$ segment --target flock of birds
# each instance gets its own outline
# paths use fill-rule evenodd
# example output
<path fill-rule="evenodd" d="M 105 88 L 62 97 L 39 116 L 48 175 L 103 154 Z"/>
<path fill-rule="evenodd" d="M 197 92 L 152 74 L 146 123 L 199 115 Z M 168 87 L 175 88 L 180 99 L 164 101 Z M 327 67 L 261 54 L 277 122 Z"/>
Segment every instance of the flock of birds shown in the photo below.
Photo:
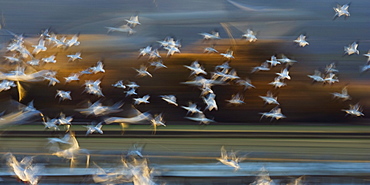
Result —
<path fill-rule="evenodd" d="M 6 91 L 14 87 L 18 87 L 19 101 L 23 98 L 25 94 L 21 82 L 34 82 L 47 81 L 49 86 L 54 86 L 61 82 L 57 77 L 57 72 L 52 70 L 42 70 L 29 73 L 25 72 L 26 67 L 39 66 L 44 63 L 56 63 L 56 55 L 40 58 L 38 54 L 46 51 L 50 48 L 58 48 L 65 50 L 80 45 L 79 33 L 70 38 L 62 37 L 46 29 L 41 34 L 37 45 L 29 45 L 24 37 L 8 31 L 14 37 L 8 45 L 5 60 L 11 64 L 17 66 L 15 70 L 8 72 L 0 72 L 0 91 Z M 213 86 L 231 83 L 241 86 L 246 90 L 255 87 L 248 78 L 243 79 L 237 75 L 237 71 L 229 66 L 230 62 L 234 57 L 234 53 L 230 48 L 222 54 L 213 46 L 204 48 L 204 53 L 219 53 L 227 61 L 216 66 L 208 79 L 203 76 L 209 74 L 199 61 L 194 61 L 189 65 L 183 66 L 190 71 L 191 79 L 181 83 L 186 85 L 195 86 L 200 89 L 200 95 L 206 107 L 202 110 L 195 102 L 180 106 L 175 95 L 171 94 L 162 95 L 159 97 L 172 106 L 181 108 L 187 111 L 185 118 L 203 124 L 208 124 L 215 121 L 206 117 L 204 112 L 218 110 L 215 91 L 211 90 Z M 1 125 L 9 125 L 37 114 L 41 115 L 46 129 L 59 130 L 59 126 L 64 125 L 67 133 L 61 138 L 48 138 L 51 154 L 60 157 L 70 160 L 70 167 L 74 167 L 78 155 L 86 154 L 86 165 L 89 166 L 90 155 L 88 150 L 80 148 L 79 144 L 71 128 L 73 117 L 60 113 L 59 117 L 51 119 L 33 107 L 33 102 L 18 112 L 3 115 L 0 121 Z M 96 183 L 107 184 L 114 184 L 128 182 L 141 185 L 156 184 L 153 180 L 153 170 L 148 166 L 148 162 L 141 153 L 141 148 L 135 145 L 122 160 L 122 165 L 118 168 L 108 172 L 96 165 L 99 170 L 92 178 Z M 86 135 L 97 133 L 103 134 L 103 124 L 120 123 L 124 129 L 128 124 L 148 122 L 153 126 L 155 132 L 157 127 L 166 126 L 162 113 L 153 115 L 148 112 L 141 112 L 135 108 L 136 116 L 130 117 L 106 117 L 110 114 L 120 112 L 124 102 L 119 102 L 111 106 L 105 105 L 99 100 L 84 108 L 74 109 L 84 115 L 104 118 L 100 123 L 94 122 L 90 125 L 86 125 Z M 180 53 L 181 41 L 172 37 L 168 37 L 158 42 L 160 46 L 156 49 L 149 45 L 139 50 L 138 58 L 148 57 L 148 65 L 143 65 L 134 69 L 137 73 L 137 77 L 150 77 L 154 76 L 147 69 L 154 66 L 155 70 L 168 67 L 163 63 L 159 50 L 163 49 L 167 51 L 167 57 Z M 38 184 L 40 177 L 41 166 L 32 164 L 33 157 L 25 157 L 19 162 L 13 154 L 9 153 L 6 156 L 8 166 L 20 180 L 32 184 Z M 282 69 L 270 84 L 275 88 L 281 88 L 287 85 L 286 81 L 291 79 L 289 72 L 291 66 L 298 62 L 283 55 L 278 59 L 275 55 L 258 66 L 254 67 L 250 72 L 268 71 L 275 66 L 282 65 Z M 133 106 L 150 103 L 150 95 L 138 96 L 136 91 L 140 86 L 134 82 L 119 80 L 111 86 L 124 90 L 126 97 L 133 97 Z M 335 62 L 325 67 L 324 71 L 316 70 L 313 75 L 308 75 L 313 81 L 328 84 L 333 84 L 339 82 L 337 75 L 338 71 L 335 67 Z M 266 104 L 275 105 L 270 111 L 261 113 L 261 118 L 282 119 L 286 117 L 282 112 L 278 98 L 269 90 L 265 96 L 259 96 Z M 105 73 L 103 61 L 98 61 L 95 65 L 77 73 L 73 73 L 63 79 L 66 84 L 76 81 L 83 75 Z M 222 146 L 219 162 L 236 170 L 240 169 L 239 163 L 244 157 L 237 157 L 235 152 L 228 152 Z M 127 24 L 119 27 L 106 27 L 109 32 L 121 32 L 132 34 L 136 32 L 134 28 L 141 24 L 137 15 L 126 20 Z M 101 86 L 101 79 L 97 80 L 86 80 L 84 84 L 84 92 L 98 97 L 104 97 Z M 343 110 L 346 114 L 356 116 L 364 116 L 360 104 L 354 104 Z M 268 173 L 263 169 L 260 176 L 252 184 L 258 185 L 275 184 L 269 177 Z M 334 18 L 350 16 L 348 9 L 350 4 L 334 7 L 335 14 Z M 58 89 L 55 96 L 60 102 L 72 100 L 71 91 Z M 245 103 L 241 93 L 232 95 L 226 102 L 232 105 L 240 105 Z M 343 48 L 346 55 L 359 54 L 358 44 L 355 42 Z M 332 93 L 333 97 L 338 98 L 344 101 L 351 99 L 345 86 L 341 92 Z M 209 33 L 198 33 L 206 40 L 217 40 L 222 39 L 217 31 Z M 257 36 L 255 32 L 249 29 L 241 37 L 250 42 L 257 42 Z M 302 33 L 294 42 L 301 47 L 305 47 L 310 44 Z M 81 51 L 66 56 L 70 62 L 82 60 Z M 370 69 L 370 62 L 362 68 L 362 72 Z M 292 183 L 296 185 L 301 184 L 301 178 Z M 364 55 L 370 60 L 370 52 Z"/>

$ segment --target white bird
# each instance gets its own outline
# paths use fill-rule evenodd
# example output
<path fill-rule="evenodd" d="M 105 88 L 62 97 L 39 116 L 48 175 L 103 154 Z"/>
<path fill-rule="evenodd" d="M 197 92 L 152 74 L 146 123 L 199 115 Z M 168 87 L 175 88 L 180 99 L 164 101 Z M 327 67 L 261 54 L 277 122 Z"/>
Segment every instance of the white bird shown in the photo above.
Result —
<path fill-rule="evenodd" d="M 220 53 L 213 47 L 206 47 L 203 52 L 206 53 Z"/>
<path fill-rule="evenodd" d="M 76 60 L 81 60 L 82 59 L 81 54 L 80 52 L 76 52 L 78 53 L 67 55 L 67 56 L 69 59 L 69 61 L 73 61 L 72 62 Z"/>
<path fill-rule="evenodd" d="M 196 104 L 194 103 L 189 102 L 189 106 L 182 106 L 180 107 L 188 111 L 187 113 L 188 115 L 190 111 L 191 114 L 198 113 L 202 113 L 202 111 L 198 109 Z"/>
<path fill-rule="evenodd" d="M 105 73 L 104 66 L 102 62 L 103 61 L 98 61 L 96 65 L 96 66 L 91 67 L 89 68 L 91 72 L 91 73 L 95 74 L 100 72 Z"/>
<path fill-rule="evenodd" d="M 136 70 L 138 74 L 135 76 L 142 77 L 147 76 L 152 77 L 152 74 L 147 71 L 147 67 L 143 65 L 141 65 L 139 69 L 135 69 L 134 67 L 134 70 Z"/>
<path fill-rule="evenodd" d="M 65 42 L 65 46 L 63 47 L 68 48 L 73 46 L 77 46 L 81 44 L 80 43 L 78 40 L 79 38 L 79 34 L 75 34 L 71 39 Z"/>
<path fill-rule="evenodd" d="M 364 72 L 368 71 L 370 68 L 370 63 L 367 62 L 364 66 L 360 66 L 360 71 L 361 73 Z"/>
<path fill-rule="evenodd" d="M 345 18 L 350 16 L 350 14 L 348 10 L 348 9 L 350 5 L 350 3 L 346 4 L 345 4 L 341 6 L 342 5 L 337 4 L 337 7 L 333 7 L 334 11 L 335 11 L 335 15 L 334 15 L 333 19 L 336 19 L 338 17 L 345 16 Z"/>
<path fill-rule="evenodd" d="M 71 133 L 66 133 L 63 137 L 59 138 L 48 138 L 48 143 L 55 144 L 57 143 L 58 145 L 61 144 L 69 144 L 69 142 L 72 136 L 71 137 Z"/>
<path fill-rule="evenodd" d="M 254 42 L 258 40 L 257 39 L 256 35 L 252 30 L 248 29 L 247 28 L 246 34 L 245 32 L 242 36 L 242 38 L 246 38 L 246 40 L 250 42 Z"/>
<path fill-rule="evenodd" d="M 60 113 L 60 115 L 58 119 L 57 117 L 58 124 L 61 125 L 65 125 L 67 127 L 66 132 L 68 132 L 69 131 L 72 124 L 73 117 L 71 116 L 66 117 L 64 113 Z"/>
<path fill-rule="evenodd" d="M 176 101 L 176 96 L 174 95 L 161 95 L 160 97 L 165 101 L 170 104 L 172 104 L 176 106 L 178 106 L 177 102 Z"/>
<path fill-rule="evenodd" d="M 51 56 L 44 58 L 41 59 L 41 61 L 43 61 L 45 63 L 56 63 L 56 58 L 55 60 L 56 56 L 55 55 L 51 55 Z"/>
<path fill-rule="evenodd" d="M 59 130 L 59 128 L 57 124 L 58 124 L 58 120 L 54 118 L 55 119 L 51 119 L 47 117 L 46 116 L 46 120 L 43 121 L 44 126 L 45 124 L 45 129 L 48 129 Z"/>
<path fill-rule="evenodd" d="M 236 80 L 240 78 L 237 74 L 236 70 L 234 69 L 233 69 L 229 71 L 226 69 L 222 70 L 224 71 L 217 71 L 213 73 L 212 79 L 216 79 L 220 77 L 221 77 L 220 81 L 224 81 L 225 82 L 229 80 L 231 81 Z"/>
<path fill-rule="evenodd" d="M 325 82 L 324 78 L 323 78 L 322 74 L 319 70 L 315 70 L 313 75 L 306 75 L 310 78 L 313 79 L 314 82 Z"/>
<path fill-rule="evenodd" d="M 85 84 L 85 88 L 84 92 L 88 93 L 89 94 L 95 95 L 99 97 L 104 96 L 100 86 L 101 82 L 99 79 L 95 81 L 90 80 L 86 80 L 84 86 Z"/>
<path fill-rule="evenodd" d="M 144 157 L 142 153 L 143 147 L 144 147 L 143 145 L 139 146 L 139 145 L 135 143 L 136 144 L 134 144 L 129 148 L 127 152 L 127 156 L 130 157 L 136 158 L 138 157 L 142 158 Z"/>
<path fill-rule="evenodd" d="M 281 64 L 277 59 L 276 56 L 273 55 L 273 57 L 272 55 L 270 60 L 266 60 L 266 62 L 270 64 L 271 67 L 275 67 L 276 65 Z"/>
<path fill-rule="evenodd" d="M 212 109 L 218 110 L 218 107 L 215 99 L 216 95 L 214 94 L 210 94 L 206 97 L 203 97 L 203 100 L 207 105 L 205 109 L 210 111 L 214 110 Z"/>
<path fill-rule="evenodd" d="M 125 24 L 127 25 L 123 25 L 119 27 L 104 27 L 108 29 L 107 33 L 114 32 L 121 32 L 125 33 L 132 34 L 136 33 L 136 31 L 132 29 L 129 25 Z"/>
<path fill-rule="evenodd" d="M 228 50 L 224 53 L 220 53 L 220 55 L 221 55 L 227 59 L 228 60 L 230 60 L 236 57 L 233 56 L 233 51 L 232 50 Z"/>
<path fill-rule="evenodd" d="M 280 88 L 287 85 L 287 84 L 280 80 L 283 80 L 278 77 L 277 77 L 273 80 L 275 81 L 270 82 L 269 84 L 274 86 L 276 88 Z"/>
<path fill-rule="evenodd" d="M 152 50 L 149 54 L 149 56 L 148 60 L 154 60 L 160 58 L 161 58 L 160 53 L 159 55 L 158 49 L 156 49 Z"/>
<path fill-rule="evenodd" d="M 240 105 L 245 103 L 243 99 L 242 95 L 238 94 L 233 94 L 230 100 L 226 100 L 229 104 L 236 105 Z"/>
<path fill-rule="evenodd" d="M 357 104 L 353 105 L 348 105 L 350 106 L 349 109 L 342 109 L 342 111 L 346 112 L 346 115 L 350 115 L 358 117 L 360 116 L 364 116 L 364 114 L 363 114 L 360 106 L 358 102 Z"/>
<path fill-rule="evenodd" d="M 234 168 L 234 171 L 236 171 L 240 169 L 240 167 L 239 163 L 241 160 L 241 158 L 237 157 L 235 152 L 231 151 L 228 155 L 228 153 L 224 147 L 223 145 L 221 148 L 221 157 L 216 159 L 219 161 L 223 164 Z"/>
<path fill-rule="evenodd" d="M 150 66 L 154 66 L 155 67 L 154 70 L 156 70 L 162 68 L 167 68 L 167 66 L 163 64 L 163 61 L 161 60 L 157 60 L 159 61 L 154 61 L 150 62 Z"/>
<path fill-rule="evenodd" d="M 231 68 L 229 64 L 229 61 L 227 61 L 221 64 L 222 65 L 217 65 L 215 68 L 216 71 L 221 70 L 221 71 L 226 70 L 232 69 Z"/>
<path fill-rule="evenodd" d="M 11 87 L 16 87 L 16 85 L 14 81 L 2 80 L 0 83 L 0 92 L 5 91 L 11 89 Z"/>
<path fill-rule="evenodd" d="M 271 179 L 267 170 L 263 167 L 262 168 L 259 173 L 255 181 L 249 184 L 250 185 L 276 185 L 276 183 Z"/>
<path fill-rule="evenodd" d="M 204 40 L 217 39 L 221 39 L 219 35 L 219 32 L 215 31 L 211 32 L 213 33 L 200 33 L 198 34 L 202 35 Z"/>
<path fill-rule="evenodd" d="M 324 79 L 324 83 L 327 83 L 332 84 L 338 82 L 339 82 L 339 81 L 335 74 L 333 73 L 329 73 Z"/>
<path fill-rule="evenodd" d="M 136 89 L 140 87 L 136 82 L 128 82 L 126 85 L 126 87 Z"/>
<path fill-rule="evenodd" d="M 71 94 L 70 96 L 71 91 L 69 91 L 57 90 L 56 98 L 57 97 L 59 97 L 59 101 L 66 100 L 72 100 Z"/>
<path fill-rule="evenodd" d="M 33 58 L 29 61 L 27 61 L 27 65 L 28 64 L 32 66 L 38 66 L 40 62 L 40 60 L 35 58 Z"/>
<path fill-rule="evenodd" d="M 358 45 L 358 43 L 356 42 L 354 42 L 348 46 L 344 46 L 344 50 L 345 54 L 350 55 L 355 54 L 359 54 L 359 50 L 357 49 Z"/>
<path fill-rule="evenodd" d="M 55 152 L 51 154 L 60 157 L 66 158 L 66 159 L 70 160 L 70 167 L 73 168 L 76 161 L 77 156 L 81 153 L 85 153 L 86 157 L 86 167 L 90 166 L 89 165 L 89 161 L 90 155 L 87 149 L 81 149 L 77 140 L 75 137 L 74 133 L 69 133 L 70 136 L 66 145 L 65 143 L 65 147 L 61 148 L 57 145 L 52 148 Z"/>
<path fill-rule="evenodd" d="M 255 88 L 254 84 L 253 86 L 250 79 L 246 78 L 245 80 L 240 79 L 236 81 L 237 84 L 241 86 L 244 86 L 244 90 L 252 88 Z"/>
<path fill-rule="evenodd" d="M 5 60 L 6 60 L 11 63 L 13 64 L 14 63 L 20 63 L 22 61 L 18 56 L 17 58 L 15 54 L 12 56 L 4 56 Z"/>
<path fill-rule="evenodd" d="M 80 74 L 76 73 L 72 74 L 70 76 L 66 77 L 65 78 L 65 83 L 68 83 L 72 81 L 79 81 L 79 78 Z"/>
<path fill-rule="evenodd" d="M 208 125 L 210 123 L 215 121 L 213 120 L 205 117 L 205 116 L 203 112 L 199 113 L 197 113 L 192 117 L 185 117 L 185 118 L 195 121 L 200 122 L 200 124 L 204 124 Z"/>
<path fill-rule="evenodd" d="M 279 102 L 277 101 L 277 97 L 274 97 L 272 93 L 269 91 L 268 91 L 266 96 L 258 96 L 264 100 L 265 104 L 274 104 L 279 105 Z"/>
<path fill-rule="evenodd" d="M 284 63 L 289 65 L 293 65 L 291 64 L 298 62 L 295 60 L 290 59 L 284 55 L 281 55 L 281 58 L 276 60 L 280 62 L 280 63 Z"/>
<path fill-rule="evenodd" d="M 325 68 L 325 73 L 337 73 L 340 71 L 336 69 L 336 66 L 334 62 L 332 64 L 331 62 L 328 66 L 327 64 Z"/>
<path fill-rule="evenodd" d="M 17 177 L 22 181 L 26 183 L 28 183 L 32 185 L 37 185 L 40 178 L 40 174 L 43 167 L 39 165 L 32 165 L 33 157 L 24 157 L 19 163 L 13 154 L 9 153 L 5 154 L 7 158 L 7 164 L 12 170 Z"/>
<path fill-rule="evenodd" d="M 338 98 L 344 100 L 342 101 L 350 100 L 351 98 L 349 94 L 348 95 L 347 87 L 344 87 L 341 92 L 342 93 L 334 92 L 336 93 L 331 93 L 333 96 L 333 98 Z"/>
<path fill-rule="evenodd" d="M 128 126 L 128 124 L 139 124 L 145 121 L 148 121 L 152 119 L 152 115 L 150 113 L 146 112 L 143 113 L 138 110 L 134 108 L 135 114 L 134 116 L 128 117 L 111 117 L 104 119 L 105 124 L 118 123 L 121 125 L 122 129 L 122 130 Z"/>
<path fill-rule="evenodd" d="M 369 62 L 370 60 L 370 49 L 366 54 L 362 54 L 366 57 L 367 57 L 367 62 Z"/>
<path fill-rule="evenodd" d="M 113 83 L 112 86 L 118 88 L 124 89 L 127 87 L 123 84 L 123 80 L 121 80 L 117 81 L 114 85 Z"/>
<path fill-rule="evenodd" d="M 104 122 L 101 122 L 95 125 L 93 124 L 90 125 L 84 126 L 83 127 L 87 128 L 86 136 L 95 132 L 98 132 L 99 134 L 103 134 L 102 127 L 102 123 Z"/>
<path fill-rule="evenodd" d="M 269 64 L 267 62 L 263 62 L 260 66 L 257 66 L 252 69 L 251 73 L 252 73 L 260 71 L 269 71 L 270 69 Z"/>
<path fill-rule="evenodd" d="M 103 106 L 99 99 L 98 101 L 97 101 L 92 104 L 89 102 L 87 108 L 78 109 L 74 109 L 79 112 L 81 112 L 80 113 L 88 116 L 90 115 L 99 116 L 103 116 L 108 114 L 120 112 L 122 111 L 121 107 L 123 106 L 123 102 L 118 102 L 111 106 Z"/>
<path fill-rule="evenodd" d="M 137 105 L 141 104 L 142 103 L 147 104 L 151 102 L 148 101 L 150 97 L 149 95 L 145 95 L 142 97 L 138 98 L 134 98 L 134 104 Z"/>
<path fill-rule="evenodd" d="M 290 80 L 291 78 L 289 75 L 289 69 L 287 68 L 283 68 L 285 69 L 282 69 L 280 73 L 276 73 L 281 80 L 286 79 Z"/>
<path fill-rule="evenodd" d="M 306 36 L 302 34 L 295 40 L 294 41 L 294 42 L 299 44 L 299 46 L 304 47 L 307 45 L 309 45 L 309 44 L 306 40 Z"/>
<path fill-rule="evenodd" d="M 180 48 L 178 48 L 174 46 L 168 46 L 163 48 L 165 49 L 169 52 L 167 52 L 167 57 L 174 55 L 176 53 L 181 53 L 179 49 Z"/>
<path fill-rule="evenodd" d="M 37 54 L 42 51 L 46 51 L 48 49 L 44 46 L 45 42 L 43 39 L 40 39 L 38 45 L 33 45 L 31 46 L 35 48 L 34 49 L 32 53 L 36 55 Z"/>
<path fill-rule="evenodd" d="M 139 57 L 147 55 L 151 55 L 150 54 L 152 51 L 152 47 L 151 46 L 147 46 L 147 47 L 140 49 Z"/>
<path fill-rule="evenodd" d="M 157 116 L 156 114 L 154 118 L 150 120 L 151 124 L 153 127 L 153 131 L 154 135 L 156 133 L 156 129 L 158 126 L 162 126 L 166 127 L 165 121 L 163 119 L 162 113 L 158 115 Z"/>
<path fill-rule="evenodd" d="M 192 75 L 197 75 L 202 74 L 206 75 L 207 73 L 204 69 L 199 63 L 198 61 L 194 61 L 190 66 L 185 65 L 183 66 L 192 71 L 191 74 Z"/>
<path fill-rule="evenodd" d="M 277 107 L 273 108 L 270 112 L 259 113 L 262 115 L 261 118 L 262 119 L 264 117 L 268 117 L 266 118 L 270 117 L 272 121 L 272 119 L 274 119 L 278 120 L 284 118 L 286 118 L 286 116 L 281 113 L 281 108 Z"/>
<path fill-rule="evenodd" d="M 135 88 L 131 88 L 127 91 L 125 91 L 126 95 L 126 97 L 129 96 L 133 95 L 137 95 L 136 89 Z"/>
<path fill-rule="evenodd" d="M 55 37 L 56 38 L 48 41 L 50 41 L 54 42 L 54 46 L 53 47 L 59 48 L 63 48 L 64 46 L 64 49 L 67 41 L 67 38 L 65 37 L 61 37 L 63 38 L 58 39 Z"/>
<path fill-rule="evenodd" d="M 126 20 L 128 19 L 124 19 L 127 21 L 128 25 L 129 25 L 134 28 L 136 25 L 140 25 L 142 23 L 139 22 L 138 15 L 134 16 L 131 16 L 130 19 Z"/>

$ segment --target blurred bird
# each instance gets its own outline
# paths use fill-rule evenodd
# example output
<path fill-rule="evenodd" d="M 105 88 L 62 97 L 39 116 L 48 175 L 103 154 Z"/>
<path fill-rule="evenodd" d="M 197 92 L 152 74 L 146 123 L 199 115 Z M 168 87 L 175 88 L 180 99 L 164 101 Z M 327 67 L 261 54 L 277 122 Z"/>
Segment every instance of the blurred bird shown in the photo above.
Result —
<path fill-rule="evenodd" d="M 136 70 L 138 74 L 135 76 L 142 77 L 147 76 L 152 77 L 152 74 L 147 71 L 147 67 L 143 65 L 141 65 L 139 69 L 135 69 L 134 67 L 134 70 Z"/>
<path fill-rule="evenodd" d="M 36 55 L 37 54 L 42 51 L 46 51 L 48 49 L 44 46 L 45 42 L 43 39 L 40 39 L 38 45 L 33 45 L 31 46 L 35 48 L 34 49 L 32 53 Z"/>
<path fill-rule="evenodd" d="M 83 126 L 83 127 L 87 128 L 86 136 L 95 132 L 98 132 L 99 134 L 103 134 L 102 127 L 102 123 L 104 122 L 101 122 L 95 125 L 93 122 L 91 125 Z"/>
<path fill-rule="evenodd" d="M 17 178 L 26 183 L 28 183 L 32 185 L 37 185 L 40 178 L 40 174 L 43 167 L 39 165 L 36 165 L 32 164 L 33 160 L 33 157 L 24 157 L 19 163 L 15 156 L 11 153 L 7 153 L 3 156 L 7 157 L 7 164 L 11 169 L 17 177 Z"/>
<path fill-rule="evenodd" d="M 334 11 L 335 11 L 335 15 L 334 15 L 333 19 L 336 19 L 338 17 L 345 16 L 345 18 L 350 16 L 350 14 L 348 10 L 349 7 L 351 3 L 347 3 L 349 4 L 345 4 L 341 6 L 342 5 L 337 4 L 337 7 L 333 7 Z"/>
<path fill-rule="evenodd" d="M 247 78 L 244 80 L 241 79 L 236 81 L 237 84 L 241 86 L 244 86 L 244 90 L 252 88 L 255 88 L 255 86 L 251 84 L 251 80 Z"/>
<path fill-rule="evenodd" d="M 270 60 L 266 60 L 266 63 L 269 63 L 271 67 L 275 67 L 276 65 L 281 64 L 277 59 L 276 56 L 273 55 L 273 57 L 272 55 Z"/>
<path fill-rule="evenodd" d="M 142 56 L 149 55 L 150 55 L 150 54 L 152 51 L 152 47 L 151 46 L 147 46 L 147 47 L 140 49 L 139 58 Z"/>
<path fill-rule="evenodd" d="M 149 95 L 145 95 L 145 96 L 138 98 L 134 98 L 134 104 L 137 105 L 141 104 L 142 103 L 146 104 L 150 102 L 148 101 L 150 97 Z"/>
<path fill-rule="evenodd" d="M 319 70 L 315 70 L 313 75 L 306 75 L 310 78 L 313 79 L 313 82 L 325 82 L 324 78 L 323 78 L 322 74 Z"/>
<path fill-rule="evenodd" d="M 270 82 L 269 84 L 274 86 L 276 88 L 280 88 L 287 85 L 287 84 L 280 80 L 283 80 L 278 77 L 277 77 L 273 80 L 275 81 Z"/>
<path fill-rule="evenodd" d="M 216 39 L 221 39 L 219 35 L 219 32 L 215 31 L 211 32 L 213 33 L 199 33 L 199 35 L 202 35 L 204 40 L 208 40 L 213 39 L 211 40 Z"/>
<path fill-rule="evenodd" d="M 304 47 L 307 45 L 309 45 L 309 44 L 306 40 L 306 36 L 302 34 L 295 40 L 294 41 L 294 42 L 299 44 L 299 46 Z"/>
<path fill-rule="evenodd" d="M 59 101 L 66 100 L 72 100 L 71 94 L 70 96 L 71 91 L 69 91 L 57 90 L 56 98 L 57 97 L 59 97 Z"/>
<path fill-rule="evenodd" d="M 259 113 L 262 115 L 261 118 L 262 119 L 264 117 L 271 118 L 271 122 L 274 119 L 278 120 L 284 118 L 286 118 L 286 116 L 281 113 L 281 108 L 277 107 L 273 108 L 270 112 Z"/>
<path fill-rule="evenodd" d="M 133 29 L 136 25 L 140 25 L 142 23 L 139 22 L 138 15 L 134 16 L 131 16 L 129 20 L 125 19 L 129 26 L 133 27 Z"/>
<path fill-rule="evenodd" d="M 199 124 L 203 124 L 207 125 L 212 122 L 214 122 L 214 120 L 207 118 L 205 116 L 203 112 L 199 113 L 197 113 L 192 117 L 185 117 L 185 118 L 195 121 L 199 122 Z"/>
<path fill-rule="evenodd" d="M 234 105 L 240 105 L 245 103 L 243 99 L 242 95 L 238 94 L 233 94 L 230 100 L 226 100 L 229 104 Z"/>
<path fill-rule="evenodd" d="M 202 111 L 198 109 L 196 104 L 194 103 L 189 102 L 189 106 L 182 106 L 180 107 L 188 111 L 187 113 L 188 115 L 190 111 L 191 114 L 198 113 L 202 113 Z"/>
<path fill-rule="evenodd" d="M 216 95 L 214 94 L 210 94 L 206 97 L 203 97 L 204 104 L 205 102 L 207 105 L 205 109 L 210 111 L 214 110 L 212 109 L 218 110 L 218 107 L 215 99 Z"/>
<path fill-rule="evenodd" d="M 97 101 L 92 104 L 89 102 L 87 108 L 78 109 L 74 109 L 80 113 L 89 116 L 89 115 L 98 116 L 102 116 L 107 115 L 113 113 L 121 112 L 122 111 L 121 107 L 123 106 L 123 102 L 118 102 L 111 106 L 103 106 L 99 99 L 98 101 Z"/>
<path fill-rule="evenodd" d="M 269 91 L 268 91 L 266 96 L 258 96 L 264 100 L 265 104 L 274 104 L 279 105 L 279 102 L 277 101 L 277 97 L 274 97 L 272 93 Z"/>
<path fill-rule="evenodd" d="M 356 42 L 354 42 L 348 46 L 344 46 L 344 50 L 345 54 L 350 55 L 355 54 L 359 54 L 359 50 L 357 49 L 358 45 L 358 43 Z"/>
<path fill-rule="evenodd" d="M 176 106 L 178 106 L 177 102 L 176 101 L 176 96 L 174 95 L 161 95 L 160 97 L 165 101 L 170 104 L 172 104 Z"/>
<path fill-rule="evenodd" d="M 193 61 L 195 62 L 192 62 L 190 66 L 185 65 L 183 66 L 192 71 L 191 74 L 192 75 L 197 75 L 202 74 L 206 75 L 207 73 L 204 69 L 199 63 L 198 61 Z"/>
<path fill-rule="evenodd" d="M 357 117 L 364 116 L 364 114 L 363 114 L 360 106 L 358 102 L 357 104 L 353 105 L 349 105 L 349 109 L 342 109 L 342 111 L 346 112 L 346 115 L 356 116 Z"/>
<path fill-rule="evenodd" d="M 153 119 L 150 120 L 151 124 L 153 127 L 153 132 L 155 135 L 156 131 L 156 130 L 158 126 L 162 126 L 166 127 L 165 121 L 163 119 L 162 113 L 158 115 L 155 115 Z"/>
<path fill-rule="evenodd" d="M 348 87 L 344 87 L 341 92 L 342 93 L 334 92 L 336 93 L 331 93 L 333 96 L 333 98 L 338 98 L 344 100 L 342 101 L 350 100 L 351 98 L 348 93 L 347 88 Z"/>
<path fill-rule="evenodd" d="M 253 33 L 255 32 L 249 29 L 247 29 L 246 34 L 245 32 L 242 36 L 242 38 L 246 38 L 246 40 L 250 42 L 254 42 L 257 41 L 257 38 L 255 33 Z"/>
<path fill-rule="evenodd" d="M 70 59 L 67 61 L 72 61 L 72 62 L 76 60 L 81 60 L 82 59 L 81 54 L 82 53 L 78 52 L 77 53 L 69 55 L 66 56 Z"/>
<path fill-rule="evenodd" d="M 231 151 L 228 155 L 228 153 L 225 149 L 223 145 L 221 148 L 221 157 L 216 159 L 219 161 L 223 164 L 234 168 L 234 171 L 236 171 L 240 169 L 240 167 L 239 163 L 241 160 L 241 158 L 237 157 L 235 152 Z"/>

